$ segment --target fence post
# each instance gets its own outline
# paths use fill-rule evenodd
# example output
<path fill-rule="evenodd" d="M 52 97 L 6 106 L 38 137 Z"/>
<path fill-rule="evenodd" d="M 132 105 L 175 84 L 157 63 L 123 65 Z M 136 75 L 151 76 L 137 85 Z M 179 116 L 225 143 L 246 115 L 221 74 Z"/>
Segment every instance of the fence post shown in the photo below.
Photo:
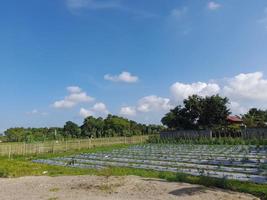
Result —
<path fill-rule="evenodd" d="M 52 143 L 52 152 L 54 155 L 54 140 Z"/>
<path fill-rule="evenodd" d="M 11 157 L 11 153 L 12 147 L 10 143 L 9 148 L 9 160 Z"/>
<path fill-rule="evenodd" d="M 65 151 L 67 152 L 68 151 L 68 147 L 67 140 L 65 142 Z"/>

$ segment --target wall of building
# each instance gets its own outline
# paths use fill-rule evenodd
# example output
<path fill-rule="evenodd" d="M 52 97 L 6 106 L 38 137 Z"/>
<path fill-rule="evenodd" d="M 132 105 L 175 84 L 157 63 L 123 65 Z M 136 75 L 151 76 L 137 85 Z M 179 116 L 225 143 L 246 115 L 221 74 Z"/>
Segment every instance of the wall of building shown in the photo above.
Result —
<path fill-rule="evenodd" d="M 161 132 L 160 134 L 160 138 L 162 139 L 171 138 L 190 139 L 206 138 L 219 137 L 240 137 L 246 139 L 267 139 L 267 128 L 247 128 L 245 129 L 244 129 L 235 133 L 229 133 L 225 132 L 217 133 L 219 132 L 214 133 L 210 130 L 203 130 L 199 131 L 195 130 L 185 130 L 173 131 L 169 131 Z"/>
<path fill-rule="evenodd" d="M 247 139 L 251 139 L 255 138 L 260 139 L 267 139 L 267 128 L 245 128 L 247 129 L 243 129 L 241 132 L 242 134 L 242 138 Z"/>
<path fill-rule="evenodd" d="M 211 138 L 212 136 L 212 132 L 209 130 L 203 130 L 199 131 L 195 130 L 183 130 L 179 131 L 171 131 L 161 132 L 160 135 L 161 139 L 168 138 L 174 138 L 189 139 L 206 138 Z"/>

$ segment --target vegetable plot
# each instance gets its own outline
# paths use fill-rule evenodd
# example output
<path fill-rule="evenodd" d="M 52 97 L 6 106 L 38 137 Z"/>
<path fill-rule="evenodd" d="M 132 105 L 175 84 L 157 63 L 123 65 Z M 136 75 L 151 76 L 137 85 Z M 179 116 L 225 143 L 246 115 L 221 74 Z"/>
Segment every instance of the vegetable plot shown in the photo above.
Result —
<path fill-rule="evenodd" d="M 41 159 L 39 160 L 34 160 L 34 162 L 52 165 L 56 165 L 81 168 L 101 169 L 109 167 L 123 167 L 154 170 L 161 171 L 176 172 L 189 174 L 197 176 L 204 176 L 253 182 L 256 183 L 267 184 L 267 148 L 262 146 L 236 146 L 208 145 L 171 145 L 149 144 L 147 145 L 138 145 L 123 149 L 115 149 L 110 152 L 105 152 L 85 154 L 76 155 L 69 157 L 61 157 L 48 160 Z"/>

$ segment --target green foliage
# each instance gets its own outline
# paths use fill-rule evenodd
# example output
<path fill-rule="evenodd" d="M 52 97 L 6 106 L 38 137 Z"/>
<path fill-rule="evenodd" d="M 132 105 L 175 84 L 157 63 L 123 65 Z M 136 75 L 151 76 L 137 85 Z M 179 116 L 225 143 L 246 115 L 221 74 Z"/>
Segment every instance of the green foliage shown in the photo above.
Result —
<path fill-rule="evenodd" d="M 176 129 L 174 130 L 185 129 L 196 129 L 213 128 L 213 127 L 226 124 L 226 119 L 230 112 L 227 106 L 229 102 L 228 98 L 223 98 L 218 95 L 214 95 L 209 97 L 204 98 L 196 95 L 194 95 L 184 100 L 184 106 L 178 106 L 173 109 L 162 118 L 162 123 L 170 129 Z"/>
<path fill-rule="evenodd" d="M 147 141 L 148 143 L 165 144 L 194 144 L 213 145 L 267 145 L 267 139 L 257 140 L 259 139 L 251 139 L 233 138 L 229 137 L 213 138 L 204 138 L 192 139 L 172 138 L 167 138 L 161 139 L 159 135 L 153 135 L 152 137 L 151 135 Z"/>
<path fill-rule="evenodd" d="M 136 135 L 145 135 L 156 134 L 165 129 L 160 125 L 150 125 L 140 124 L 134 121 L 129 120 L 124 118 L 113 115 L 108 115 L 106 119 L 100 118 L 96 118 L 91 116 L 86 118 L 80 128 L 75 122 L 67 121 L 63 128 L 10 128 L 5 131 L 5 136 L 3 141 L 12 142 L 26 142 L 28 143 L 37 141 L 54 140 L 58 140 L 72 138 L 94 138 L 107 137 L 126 136 L 128 137 Z"/>
<path fill-rule="evenodd" d="M 6 141 L 9 142 L 29 142 L 27 143 L 38 141 L 53 140 L 57 140 L 61 138 L 62 138 L 63 133 L 63 129 L 61 128 L 53 127 L 55 128 L 25 128 L 19 127 L 21 128 L 11 128 L 6 130 L 5 133 Z"/>
<path fill-rule="evenodd" d="M 245 125 L 250 128 L 258 128 L 267 127 L 267 111 L 264 111 L 256 108 L 252 108 L 243 116 L 243 120 Z"/>
<path fill-rule="evenodd" d="M 164 127 L 159 125 L 150 125 L 140 124 L 135 122 L 118 116 L 112 115 L 108 115 L 106 119 L 99 118 L 95 118 L 91 116 L 85 119 L 83 125 L 81 126 L 82 136 L 83 137 L 92 137 L 96 138 L 101 137 L 127 136 L 140 135 L 145 135 L 154 134 L 158 133 L 164 129 Z"/>
<path fill-rule="evenodd" d="M 66 123 L 63 128 L 63 133 L 64 137 L 66 137 L 79 138 L 81 135 L 81 131 L 80 127 L 76 124 L 70 121 L 66 122 Z"/>

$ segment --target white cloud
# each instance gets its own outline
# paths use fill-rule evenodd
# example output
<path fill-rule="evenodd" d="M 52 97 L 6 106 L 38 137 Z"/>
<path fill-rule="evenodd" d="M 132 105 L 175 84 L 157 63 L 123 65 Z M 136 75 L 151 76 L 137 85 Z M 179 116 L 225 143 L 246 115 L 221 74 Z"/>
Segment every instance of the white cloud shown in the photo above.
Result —
<path fill-rule="evenodd" d="M 172 17 L 179 18 L 186 14 L 188 9 L 186 8 L 188 7 L 185 7 L 181 8 L 176 8 L 170 11 L 172 12 L 170 13 Z"/>
<path fill-rule="evenodd" d="M 220 89 L 220 87 L 218 84 L 212 83 L 208 83 L 198 82 L 190 84 L 186 84 L 178 82 L 177 82 L 173 84 L 170 89 L 172 95 L 176 101 L 180 102 L 187 98 L 187 97 L 192 95 L 195 94 L 202 96 L 208 96 L 213 95 L 219 93 Z"/>
<path fill-rule="evenodd" d="M 170 102 L 170 99 L 166 98 L 159 97 L 154 95 L 150 95 L 152 96 L 148 96 L 144 97 L 138 101 L 137 111 L 138 110 L 139 112 L 143 112 L 160 111 L 166 111 L 173 107 Z"/>
<path fill-rule="evenodd" d="M 107 115 L 109 112 L 105 104 L 101 102 L 98 103 L 97 103 L 93 106 L 92 110 L 95 112 L 105 114 Z"/>
<path fill-rule="evenodd" d="M 240 115 L 238 114 L 243 114 L 247 112 L 248 108 L 245 107 L 240 105 L 240 103 L 233 101 L 231 102 L 230 103 L 229 107 L 232 113 L 235 114 Z"/>
<path fill-rule="evenodd" d="M 122 72 L 122 73 L 118 75 L 114 75 L 106 74 L 104 77 L 105 80 L 113 81 L 114 82 L 118 82 L 133 83 L 137 82 L 139 80 L 138 76 L 133 76 L 131 73 L 127 72 L 123 71 L 125 72 Z"/>
<path fill-rule="evenodd" d="M 91 116 L 94 116 L 96 114 L 90 110 L 84 109 L 86 108 L 81 108 L 79 113 L 81 117 L 82 116 L 84 118 Z"/>
<path fill-rule="evenodd" d="M 71 87 L 67 87 L 67 89 L 70 94 L 67 96 L 62 100 L 61 100 L 54 102 L 53 107 L 58 108 L 71 108 L 75 106 L 80 103 L 90 102 L 94 101 L 94 98 L 87 95 L 87 93 L 82 91 L 82 89 L 76 86 L 69 86 Z"/>
<path fill-rule="evenodd" d="M 236 76 L 233 78 L 228 79 L 227 83 L 228 84 L 224 86 L 224 91 L 225 95 L 230 97 L 232 99 L 239 100 L 243 100 L 267 101 L 267 79 L 263 79 L 263 73 L 261 72 L 256 72 L 254 73 L 240 74 Z"/>
<path fill-rule="evenodd" d="M 136 115 L 136 111 L 135 107 L 125 106 L 127 107 L 122 107 L 120 110 L 120 114 L 119 112 L 120 115 L 129 116 L 135 116 Z"/>
<path fill-rule="evenodd" d="M 109 114 L 109 112 L 105 104 L 101 102 L 97 102 L 99 103 L 96 103 L 93 107 L 89 109 L 81 108 L 79 113 L 80 115 L 81 116 L 85 118 L 89 116 L 96 116 L 94 117 L 101 116 L 105 116 Z"/>
<path fill-rule="evenodd" d="M 207 8 L 210 10 L 216 10 L 220 8 L 221 6 L 221 4 L 211 1 L 209 3 L 208 1 Z"/>

